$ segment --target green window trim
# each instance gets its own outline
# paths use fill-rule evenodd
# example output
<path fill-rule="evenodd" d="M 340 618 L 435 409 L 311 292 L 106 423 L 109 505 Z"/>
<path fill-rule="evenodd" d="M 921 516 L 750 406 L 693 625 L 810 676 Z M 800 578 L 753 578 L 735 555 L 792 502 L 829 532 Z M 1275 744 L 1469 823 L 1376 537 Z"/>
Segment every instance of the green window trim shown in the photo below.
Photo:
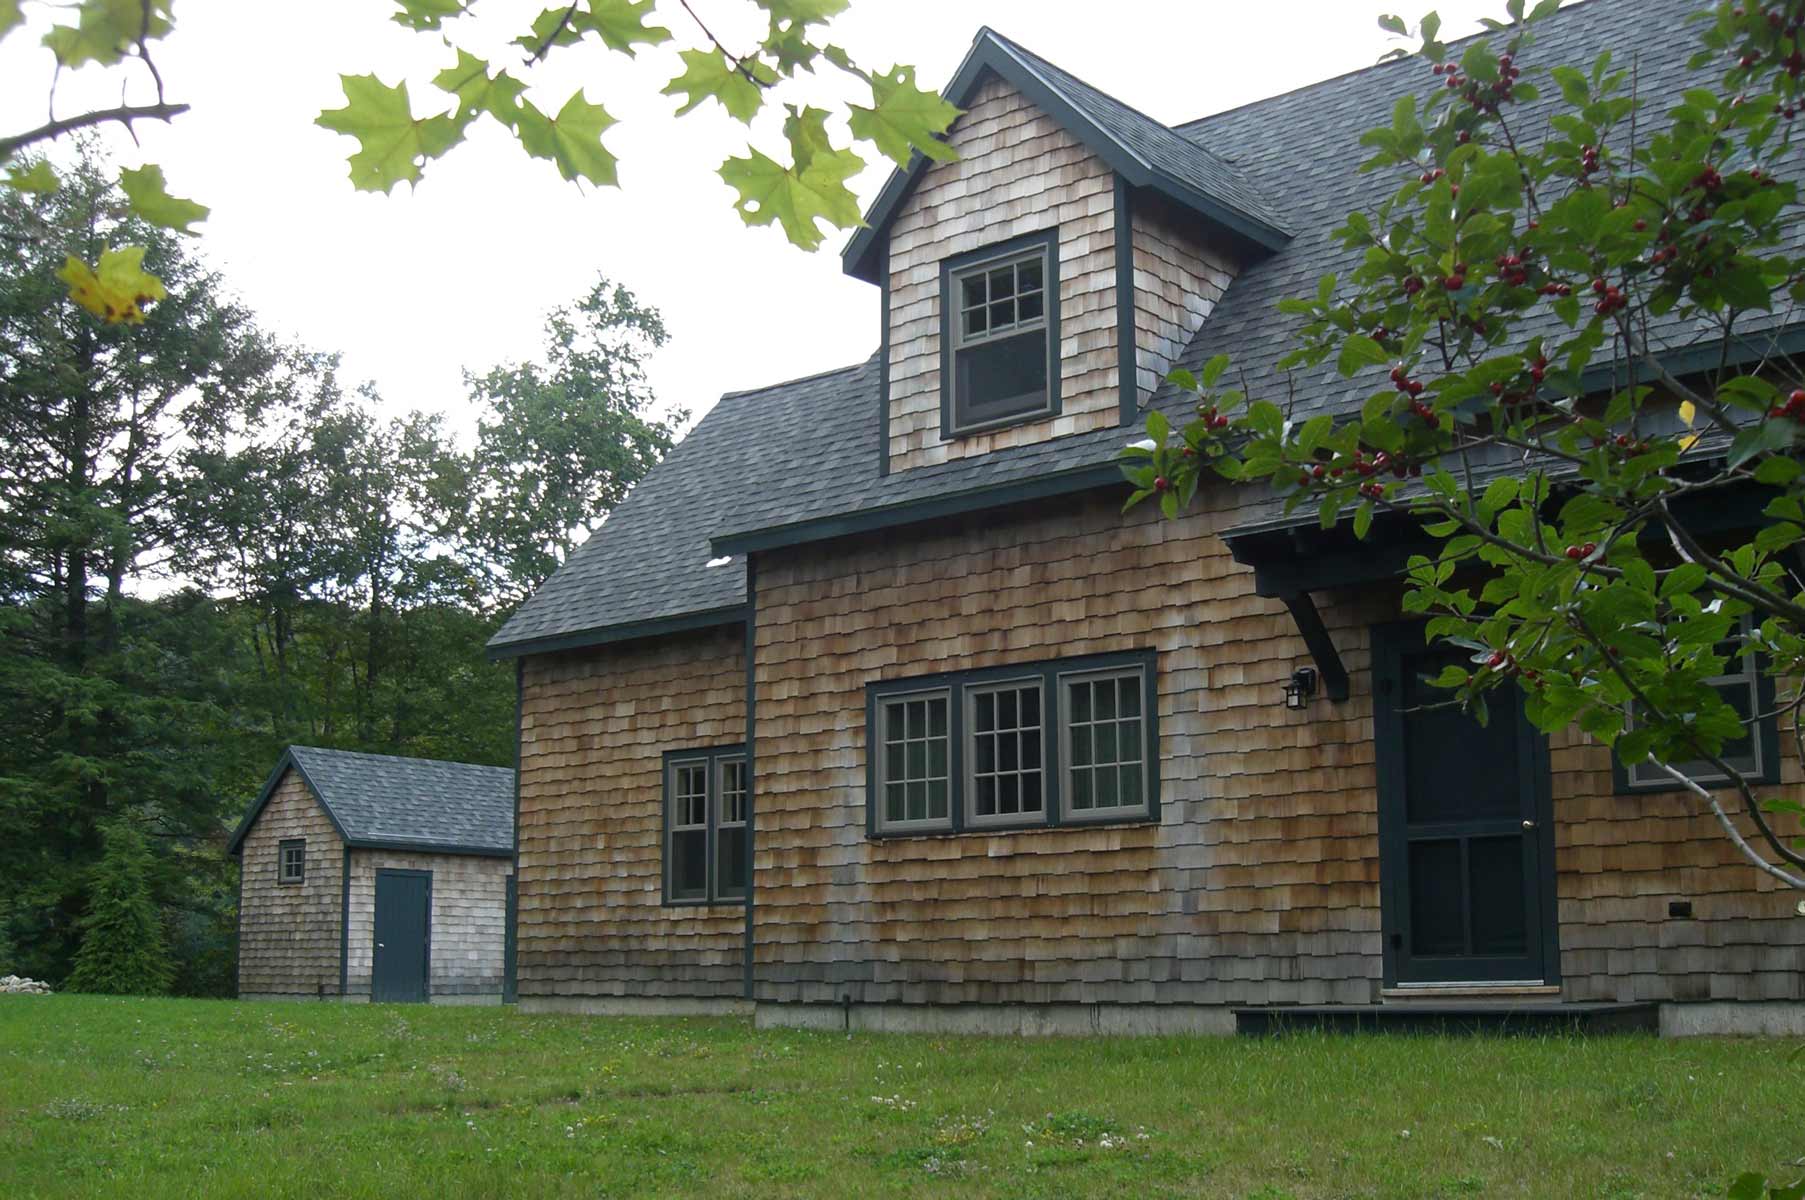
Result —
<path fill-rule="evenodd" d="M 872 839 L 990 833 L 1160 821 L 1156 653 L 1147 650 L 1061 659 L 873 683 L 867 686 L 866 830 Z M 940 764 L 926 749 L 910 759 L 908 704 L 944 704 L 945 774 L 933 773 Z M 924 802 L 932 785 L 944 781 L 945 808 L 908 807 L 908 787 L 920 783 Z M 1119 802 L 1125 787 L 1135 792 L 1133 802 L 1098 805 L 1102 789 L 1092 785 L 1105 771 L 1110 775 L 1109 796 Z M 1106 684 L 1111 698 L 1106 713 L 1099 714 L 1092 702 Z M 903 805 L 899 811 L 897 784 L 903 785 Z M 1110 737 L 1094 736 L 1107 723 Z M 896 736 L 900 710 L 903 737 Z M 924 731 L 924 741 L 941 735 Z M 1096 754 L 1106 744 L 1107 759 Z"/>
<path fill-rule="evenodd" d="M 748 895 L 750 797 L 748 762 L 743 745 L 664 752 L 663 756 L 661 838 L 662 897 L 664 905 L 693 907 L 745 904 Z"/>
<path fill-rule="evenodd" d="M 1765 658 L 1750 646 L 1742 652 L 1742 666 L 1706 681 L 1721 693 L 1736 692 L 1750 714 L 1748 744 L 1746 753 L 1725 753 L 1724 758 L 1753 784 L 1773 785 L 1781 782 L 1780 766 L 1781 752 L 1776 706 L 1776 688 Z M 1619 795 L 1636 795 L 1685 790 L 1685 785 L 1648 763 L 1625 764 L 1613 748 L 1612 759 L 1614 790 Z M 1717 773 L 1709 764 L 1700 762 L 1676 764 L 1692 781 L 1710 789 L 1733 786 L 1728 777 Z M 1741 636 L 1747 637 L 1751 630 L 1745 618 Z M 1726 701 L 1735 706 L 1737 701 L 1725 695 Z"/>

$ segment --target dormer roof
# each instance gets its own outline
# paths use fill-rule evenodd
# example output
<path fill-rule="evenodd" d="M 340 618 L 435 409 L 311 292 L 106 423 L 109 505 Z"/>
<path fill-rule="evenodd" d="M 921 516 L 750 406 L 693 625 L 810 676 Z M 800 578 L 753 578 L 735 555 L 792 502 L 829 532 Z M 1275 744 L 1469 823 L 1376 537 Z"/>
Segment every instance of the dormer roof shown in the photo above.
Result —
<path fill-rule="evenodd" d="M 987 74 L 1002 78 L 1073 135 L 1132 186 L 1153 190 L 1189 211 L 1225 238 L 1270 253 L 1288 243 L 1292 231 L 1234 163 L 1089 85 L 985 26 L 942 95 L 953 104 L 966 108 Z M 866 226 L 855 234 L 842 254 L 845 273 L 870 282 L 877 282 L 879 256 L 891 222 L 931 162 L 917 153 L 907 167 L 894 171 L 865 216 Z"/>

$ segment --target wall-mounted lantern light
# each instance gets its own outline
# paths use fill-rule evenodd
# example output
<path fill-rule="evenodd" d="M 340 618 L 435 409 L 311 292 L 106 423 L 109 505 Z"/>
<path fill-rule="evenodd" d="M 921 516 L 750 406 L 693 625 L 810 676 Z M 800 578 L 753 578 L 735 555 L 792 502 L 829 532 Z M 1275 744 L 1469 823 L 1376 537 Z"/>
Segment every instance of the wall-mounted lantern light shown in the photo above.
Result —
<path fill-rule="evenodd" d="M 1317 678 L 1317 671 L 1309 666 L 1295 670 L 1284 688 L 1284 701 L 1286 709 L 1295 710 L 1304 710 L 1316 690 Z"/>

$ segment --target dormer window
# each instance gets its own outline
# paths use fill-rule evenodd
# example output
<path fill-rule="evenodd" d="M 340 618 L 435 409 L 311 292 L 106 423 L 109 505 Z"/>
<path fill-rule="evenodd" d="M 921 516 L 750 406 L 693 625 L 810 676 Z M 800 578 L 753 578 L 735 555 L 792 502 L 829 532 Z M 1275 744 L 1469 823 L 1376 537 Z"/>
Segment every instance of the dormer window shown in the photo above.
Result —
<path fill-rule="evenodd" d="M 943 425 L 944 437 L 976 432 L 1057 414 L 1058 410 L 1058 291 L 1056 231 L 1046 231 L 948 259 L 942 265 Z"/>

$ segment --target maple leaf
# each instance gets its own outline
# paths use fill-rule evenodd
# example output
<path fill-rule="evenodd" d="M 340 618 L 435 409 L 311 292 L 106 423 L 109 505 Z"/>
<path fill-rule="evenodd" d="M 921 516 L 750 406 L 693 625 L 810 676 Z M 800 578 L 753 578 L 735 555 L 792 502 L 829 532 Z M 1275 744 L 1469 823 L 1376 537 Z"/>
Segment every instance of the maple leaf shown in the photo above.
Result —
<path fill-rule="evenodd" d="M 515 43 L 536 56 L 553 47 L 574 45 L 581 40 L 582 33 L 575 26 L 575 17 L 569 4 L 543 10 L 533 22 L 529 33 L 514 39 Z"/>
<path fill-rule="evenodd" d="M 518 132 L 522 145 L 531 156 L 552 160 L 566 180 L 585 179 L 599 186 L 617 186 L 616 159 L 601 143 L 601 135 L 616 122 L 601 106 L 587 103 L 579 90 L 566 103 L 555 118 L 549 118 L 529 101 L 522 101 L 519 106 Z"/>
<path fill-rule="evenodd" d="M 145 248 L 140 245 L 103 251 L 96 271 L 74 256 L 69 256 L 57 276 L 68 285 L 70 298 L 83 308 L 110 324 L 142 324 L 145 319 L 143 305 L 167 297 L 161 280 L 141 269 Z"/>
<path fill-rule="evenodd" d="M 661 93 L 667 95 L 687 94 L 688 99 L 678 110 L 678 116 L 687 113 L 711 96 L 718 100 L 732 117 L 749 124 L 763 104 L 762 88 L 739 69 L 720 50 L 684 50 L 679 55 L 687 67 L 683 74 L 671 80 Z"/>
<path fill-rule="evenodd" d="M 818 248 L 824 237 L 817 223 L 820 219 L 846 230 L 862 223 L 856 197 L 845 182 L 863 168 L 865 162 L 852 150 L 816 149 L 805 167 L 786 167 L 753 148 L 747 157 L 729 159 L 718 171 L 724 181 L 741 193 L 734 206 L 748 225 L 767 225 L 778 221 L 792 243 L 808 251 Z"/>
<path fill-rule="evenodd" d="M 572 19 L 583 29 L 595 31 L 608 48 L 634 56 L 633 44 L 654 45 L 669 41 L 673 36 L 667 28 L 645 24 L 656 0 L 589 0 L 588 11 Z"/>
<path fill-rule="evenodd" d="M 153 163 L 140 168 L 121 170 L 120 184 L 128 198 L 131 210 L 145 221 L 186 234 L 195 232 L 188 226 L 206 219 L 210 211 L 208 207 L 187 199 L 175 197 L 167 193 L 163 170 Z"/>
<path fill-rule="evenodd" d="M 393 15 L 392 21 L 417 31 L 433 30 L 440 28 L 444 19 L 461 15 L 467 9 L 462 0 L 394 0 L 400 11 Z"/>
<path fill-rule="evenodd" d="M 488 62 L 458 48 L 456 64 L 441 71 L 433 80 L 434 85 L 457 98 L 458 106 L 453 120 L 462 129 L 484 111 L 489 112 L 505 125 L 513 128 L 517 118 L 519 98 L 526 86 L 503 71 L 490 77 Z"/>
<path fill-rule="evenodd" d="M 0 38 L 4 36 L 23 23 L 24 17 L 21 6 L 20 0 L 0 0 Z"/>
<path fill-rule="evenodd" d="M 6 185 L 19 192 L 25 193 L 46 194 L 56 191 L 60 183 L 47 160 L 40 159 L 28 168 L 11 168 L 5 180 Z"/>
<path fill-rule="evenodd" d="M 91 62 L 114 64 L 122 60 L 128 49 L 140 40 L 154 40 L 167 34 L 172 27 L 169 13 L 171 0 L 153 0 L 147 4 L 140 0 L 82 0 L 76 25 L 55 25 L 44 35 L 43 44 L 52 51 L 61 67 L 72 68 Z"/>
<path fill-rule="evenodd" d="M 347 103 L 344 108 L 323 111 L 315 120 L 321 127 L 358 138 L 361 148 L 349 158 L 350 178 L 357 189 L 387 192 L 399 181 L 415 182 L 420 178 L 422 161 L 441 155 L 462 139 L 462 128 L 446 114 L 416 119 L 412 114 L 405 82 L 389 88 L 374 75 L 340 76 Z"/>
<path fill-rule="evenodd" d="M 799 26 L 824 22 L 848 8 L 849 0 L 756 0 L 757 5 L 771 15 L 773 22 L 782 22 Z"/>
<path fill-rule="evenodd" d="M 963 111 L 935 93 L 916 87 L 914 68 L 898 66 L 887 75 L 872 74 L 870 80 L 874 101 L 873 107 L 850 105 L 849 125 L 854 136 L 869 141 L 900 166 L 908 166 L 912 150 L 938 161 L 951 161 L 959 157 L 953 147 L 939 138 Z"/>

